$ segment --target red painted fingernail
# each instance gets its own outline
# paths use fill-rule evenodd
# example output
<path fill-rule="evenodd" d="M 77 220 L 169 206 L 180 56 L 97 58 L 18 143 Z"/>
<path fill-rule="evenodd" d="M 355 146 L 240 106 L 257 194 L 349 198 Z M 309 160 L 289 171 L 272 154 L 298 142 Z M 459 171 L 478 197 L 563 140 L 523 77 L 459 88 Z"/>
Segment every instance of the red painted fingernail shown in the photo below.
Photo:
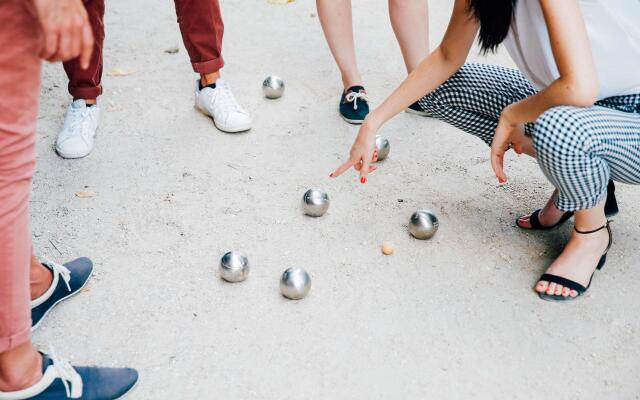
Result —
<path fill-rule="evenodd" d="M 361 178 L 361 183 L 364 184 L 366 183 L 366 178 L 364 177 Z"/>
<path fill-rule="evenodd" d="M 332 173 L 328 176 L 332 177 L 335 175 Z"/>

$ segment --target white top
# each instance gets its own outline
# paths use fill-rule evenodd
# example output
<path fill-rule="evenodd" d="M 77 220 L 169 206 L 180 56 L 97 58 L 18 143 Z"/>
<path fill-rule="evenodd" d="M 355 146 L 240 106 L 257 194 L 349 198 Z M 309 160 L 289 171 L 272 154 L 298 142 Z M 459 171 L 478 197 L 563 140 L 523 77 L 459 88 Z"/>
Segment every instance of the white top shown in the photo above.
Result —
<path fill-rule="evenodd" d="M 579 0 L 591 44 L 600 86 L 598 99 L 614 96 L 640 93 L 640 0 Z M 508 35 L 504 43 L 511 56 L 521 71 L 536 88 L 543 89 L 560 77 L 551 48 L 549 36 L 539 0 L 519 0 L 515 12 L 515 17 Z"/>

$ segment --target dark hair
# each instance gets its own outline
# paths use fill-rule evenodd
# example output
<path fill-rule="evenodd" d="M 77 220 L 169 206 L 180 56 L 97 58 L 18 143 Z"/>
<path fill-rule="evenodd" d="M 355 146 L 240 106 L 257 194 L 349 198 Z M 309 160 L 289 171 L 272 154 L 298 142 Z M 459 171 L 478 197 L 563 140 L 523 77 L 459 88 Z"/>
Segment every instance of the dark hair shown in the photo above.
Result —
<path fill-rule="evenodd" d="M 469 10 L 480 23 L 479 42 L 483 53 L 494 52 L 507 36 L 512 21 L 517 0 L 469 0 Z"/>

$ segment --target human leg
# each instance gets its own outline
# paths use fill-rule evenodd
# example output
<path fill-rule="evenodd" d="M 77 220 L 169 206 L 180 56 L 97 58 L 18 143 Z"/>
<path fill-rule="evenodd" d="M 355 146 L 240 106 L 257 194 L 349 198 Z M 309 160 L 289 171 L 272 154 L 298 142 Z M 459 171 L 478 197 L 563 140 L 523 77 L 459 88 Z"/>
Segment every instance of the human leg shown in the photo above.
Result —
<path fill-rule="evenodd" d="M 354 86 L 363 86 L 363 81 L 357 66 L 352 21 L 352 7 L 351 0 L 317 0 L 316 3 L 319 19 L 328 44 L 332 54 L 340 71 L 344 90 Z"/>
<path fill-rule="evenodd" d="M 201 75 L 195 86 L 195 102 L 196 108 L 213 119 L 215 126 L 222 131 L 230 133 L 242 132 L 251 129 L 252 121 L 248 112 L 242 108 L 235 98 L 228 82 L 220 77 L 220 70 L 224 64 L 222 53 L 222 42 L 224 30 L 224 25 L 218 0 L 175 0 L 176 12 L 184 44 L 187 49 L 194 71 Z"/>
<path fill-rule="evenodd" d="M 87 69 L 82 69 L 78 58 L 66 61 L 63 65 L 69 79 L 68 89 L 73 98 L 72 103 L 68 106 L 63 127 L 56 141 L 56 151 L 61 157 L 71 159 L 86 157 L 94 149 L 95 139 L 102 111 L 97 103 L 97 97 L 102 94 L 101 80 L 103 71 L 104 20 L 105 4 L 104 0 L 83 0 L 94 36 L 95 41 L 90 63 Z"/>
<path fill-rule="evenodd" d="M 30 316 L 29 259 L 31 252 L 31 239 L 28 210 L 30 186 L 35 164 L 35 133 L 39 96 L 40 61 L 38 57 L 41 39 L 38 22 L 26 2 L 9 1 L 0 3 L 0 46 L 3 50 L 0 54 L 0 108 L 0 238 L 0 327 L 0 391 L 7 391 L 31 385 L 42 376 L 40 368 L 41 361 L 30 341 L 31 320 Z"/>
<path fill-rule="evenodd" d="M 103 89 L 101 84 L 101 80 L 103 71 L 103 60 L 104 26 L 105 0 L 83 0 L 94 35 L 94 47 L 90 63 L 88 68 L 82 69 L 78 58 L 64 62 L 63 65 L 69 79 L 68 90 L 74 100 L 83 99 L 89 104 L 95 104 L 97 97 L 102 94 Z"/>
<path fill-rule="evenodd" d="M 637 104 L 639 113 L 627 112 L 600 106 L 585 108 L 563 106 L 549 109 L 539 117 L 535 124 L 533 139 L 539 165 L 547 177 L 559 190 L 555 205 L 559 210 L 575 212 L 575 224 L 576 230 L 562 253 L 547 270 L 549 274 L 576 282 L 586 288 L 607 243 L 607 236 L 604 230 L 587 235 L 578 233 L 596 229 L 606 223 L 604 208 L 609 179 L 632 184 L 640 184 L 640 100 L 639 96 L 625 96 L 629 104 Z M 580 292 L 558 282 L 541 279 L 536 286 L 536 291 L 550 295 L 576 297 Z"/>
<path fill-rule="evenodd" d="M 343 87 L 340 98 L 339 107 L 339 113 L 345 121 L 354 124 L 362 124 L 369 112 L 368 99 L 357 64 L 356 59 L 352 18 L 352 5 L 351 0 L 317 0 L 316 4 L 321 25 L 331 52 L 340 71 Z"/>
<path fill-rule="evenodd" d="M 391 23 L 396 37 L 400 46 L 407 71 L 407 73 L 411 73 L 417 66 L 429 53 L 429 27 L 428 4 L 428 0 L 389 0 L 389 11 Z"/>
<path fill-rule="evenodd" d="M 491 144 L 502 110 L 513 103 L 521 100 L 536 93 L 535 89 L 518 70 L 493 65 L 479 64 L 465 64 L 460 70 L 439 87 L 419 100 L 418 104 L 431 117 L 439 119 L 479 138 L 489 145 Z M 523 133 L 530 135 L 533 127 L 529 125 L 523 128 Z M 532 145 L 526 147 L 527 153 L 533 153 Z"/>

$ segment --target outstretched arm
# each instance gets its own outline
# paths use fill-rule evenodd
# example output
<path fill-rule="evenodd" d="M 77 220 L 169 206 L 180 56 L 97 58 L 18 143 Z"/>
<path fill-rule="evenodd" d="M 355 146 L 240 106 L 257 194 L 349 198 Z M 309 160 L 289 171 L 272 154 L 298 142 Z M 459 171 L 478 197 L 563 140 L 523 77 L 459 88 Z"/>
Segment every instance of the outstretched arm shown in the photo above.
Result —
<path fill-rule="evenodd" d="M 467 0 L 456 0 L 448 28 L 441 44 L 428 56 L 382 104 L 367 116 L 364 123 L 361 127 L 351 151 L 349 159 L 330 175 L 337 177 L 353 166 L 359 172 L 362 184 L 366 181 L 367 174 L 375 168 L 370 164 L 374 162 L 375 142 L 375 135 L 378 129 L 387 121 L 413 103 L 442 84 L 452 75 L 460 69 L 467 57 L 478 30 L 478 25 L 474 17 L 469 13 Z"/>

